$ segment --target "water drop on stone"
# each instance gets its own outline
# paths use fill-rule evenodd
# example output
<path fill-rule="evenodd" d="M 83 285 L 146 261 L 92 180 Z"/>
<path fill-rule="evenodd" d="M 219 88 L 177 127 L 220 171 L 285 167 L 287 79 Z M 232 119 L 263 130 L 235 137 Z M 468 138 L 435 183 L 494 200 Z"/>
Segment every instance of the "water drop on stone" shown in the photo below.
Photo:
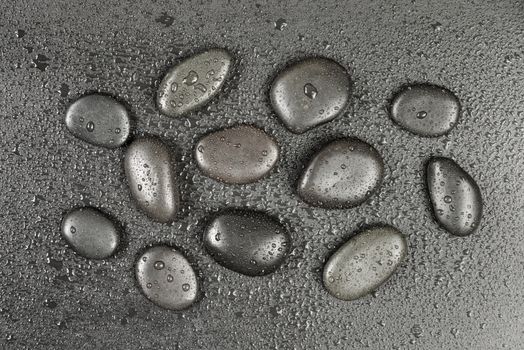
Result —
<path fill-rule="evenodd" d="M 308 83 L 304 85 L 304 94 L 311 99 L 315 99 L 317 95 L 318 91 L 317 90 L 312 84 Z"/>

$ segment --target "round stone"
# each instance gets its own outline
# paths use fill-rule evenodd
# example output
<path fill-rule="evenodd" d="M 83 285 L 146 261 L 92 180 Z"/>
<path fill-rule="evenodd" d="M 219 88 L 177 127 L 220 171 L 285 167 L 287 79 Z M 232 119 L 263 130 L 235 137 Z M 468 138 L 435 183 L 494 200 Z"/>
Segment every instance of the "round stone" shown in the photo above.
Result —
<path fill-rule="evenodd" d="M 79 254 L 90 259 L 103 259 L 113 255 L 119 244 L 120 238 L 119 230 L 114 222 L 105 214 L 94 208 L 86 207 L 73 210 L 66 214 L 62 221 L 61 227 L 62 235 L 71 247 Z"/>
<path fill-rule="evenodd" d="M 405 87 L 394 97 L 391 108 L 391 117 L 395 122 L 409 131 L 418 135 L 428 137 L 443 135 L 447 133 L 457 124 L 460 111 L 460 103 L 457 97 L 450 91 L 444 88 L 438 86 L 426 84 L 419 84 Z"/>
<path fill-rule="evenodd" d="M 456 163 L 452 159 L 441 157 L 435 157 L 430 160 L 427 165 L 426 178 L 427 185 L 432 207 L 435 217 L 439 224 L 449 232 L 457 236 L 466 236 L 472 234 L 478 227 L 480 223 L 482 215 L 482 199 L 480 189 L 472 177 Z"/>
<path fill-rule="evenodd" d="M 345 68 L 333 61 L 325 58 L 308 58 L 285 69 L 276 77 L 270 91 L 270 97 L 272 105 L 276 113 L 288 129 L 295 133 L 302 133 L 321 124 L 332 120 L 343 111 L 349 100 L 350 94 L 350 80 Z"/>
<path fill-rule="evenodd" d="M 125 171 L 128 183 L 132 196 L 135 200 L 139 208 L 143 211 L 151 218 L 156 221 L 164 223 L 170 222 L 175 220 L 179 207 L 179 193 L 174 164 L 168 148 L 163 142 L 156 138 L 148 137 L 135 140 L 128 148 L 126 152 L 124 164 Z"/>
<path fill-rule="evenodd" d="M 279 157 L 279 149 L 275 140 L 260 129 L 247 125 L 241 125 L 211 133 L 200 140 L 195 149 L 195 156 L 198 165 L 204 174 L 219 181 L 232 184 L 242 184 L 254 182 L 267 175 L 276 163 Z"/>
<path fill-rule="evenodd" d="M 135 266 L 135 272 L 137 281 L 144 295 L 151 301 L 157 305 L 166 309 L 175 310 L 182 310 L 187 308 L 193 304 L 196 300 L 198 295 L 198 284 L 195 272 L 190 264 L 182 254 L 173 248 L 166 246 L 156 246 L 146 250 L 138 259 Z"/>
<path fill-rule="evenodd" d="M 128 138 L 130 133 L 130 120 L 129 115 L 125 107 L 120 103 L 108 96 L 97 94 L 82 97 L 76 101 L 68 108 L 65 121 L 67 129 L 76 137 L 84 141 L 100 147 L 115 148 L 124 144 Z"/>
<path fill-rule="evenodd" d="M 162 114 L 173 117 L 181 116 L 197 109 L 208 103 L 221 89 L 225 81 L 229 74 L 232 58 L 230 54 L 224 49 L 212 49 L 187 58 L 176 65 L 167 72 L 160 85 L 157 94 L 157 104 Z"/>
<path fill-rule="evenodd" d="M 215 260 L 223 266 L 237 272 L 250 276 L 257 276 L 266 275 L 276 270 L 283 262 L 291 246 L 290 236 L 282 225 L 263 213 L 247 211 L 233 211 L 220 214 L 211 222 L 204 234 L 204 244 L 206 249 Z"/>
<path fill-rule="evenodd" d="M 377 289 L 381 285 L 391 276 L 407 254 L 407 244 L 405 239 L 399 231 L 390 226 L 382 226 L 368 229 L 354 236 L 337 250 L 328 260 L 323 270 L 323 283 L 329 293 L 341 300 L 354 300 L 362 297 Z"/>
<path fill-rule="evenodd" d="M 361 204 L 377 190 L 382 181 L 384 170 L 383 162 L 379 153 L 370 145 L 355 138 L 348 138 L 331 142 L 320 150 L 311 160 L 299 180 L 297 192 L 302 199 L 311 205 L 328 208 L 348 208 Z"/>

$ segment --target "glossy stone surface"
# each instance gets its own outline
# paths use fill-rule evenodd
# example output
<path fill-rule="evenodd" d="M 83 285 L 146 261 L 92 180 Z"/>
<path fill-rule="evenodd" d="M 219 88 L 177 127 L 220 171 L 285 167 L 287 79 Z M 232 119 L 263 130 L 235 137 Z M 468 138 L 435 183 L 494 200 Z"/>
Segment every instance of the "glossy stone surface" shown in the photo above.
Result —
<path fill-rule="evenodd" d="M 130 133 L 130 120 L 128 112 L 124 106 L 109 96 L 94 94 L 82 97 L 69 106 L 67 111 L 65 121 L 67 129 L 76 137 L 86 142 L 99 146 L 110 148 L 115 148 L 124 144 L 128 138 Z"/>
<path fill-rule="evenodd" d="M 349 100 L 350 94 L 350 80 L 345 68 L 333 61 L 325 58 L 308 58 L 285 69 L 276 77 L 270 91 L 270 98 L 274 110 L 289 130 L 295 133 L 302 133 L 320 124 L 330 121 L 342 112 Z"/>
<path fill-rule="evenodd" d="M 113 221 L 103 213 L 94 208 L 85 207 L 77 209 L 71 211 L 64 216 L 61 227 L 62 236 L 77 253 L 89 259 L 103 259 L 113 255 L 119 244 L 120 240 L 119 230 Z"/>
<path fill-rule="evenodd" d="M 199 108 L 206 104 L 219 92 L 228 76 L 230 70 L 232 59 L 231 55 L 225 50 L 221 49 L 212 49 L 187 58 L 170 69 L 162 80 L 157 93 L 157 105 L 162 114 L 173 117 L 181 116 Z"/>
<path fill-rule="evenodd" d="M 407 243 L 402 234 L 396 229 L 390 226 L 380 226 L 365 230 L 350 239 L 332 255 L 324 266 L 323 275 L 323 283 L 329 293 L 339 299 L 348 301 L 360 298 L 375 290 L 391 276 L 407 254 Z"/>
<path fill-rule="evenodd" d="M 407 86 L 394 97 L 391 108 L 391 117 L 397 124 L 410 131 L 421 136 L 429 137 L 442 135 L 448 133 L 458 122 L 460 110 L 460 103 L 457 97 L 450 91 L 442 87 L 426 84 L 415 85 Z"/>
<path fill-rule="evenodd" d="M 448 158 L 440 157 L 435 157 L 428 162 L 426 172 L 426 181 L 433 211 L 436 219 L 441 226 L 451 233 L 458 236 L 467 236 L 474 232 L 478 227 L 481 220 L 483 204 L 480 190 L 474 179 L 454 161 Z"/>
<path fill-rule="evenodd" d="M 135 140 L 128 148 L 126 152 L 124 164 L 125 171 L 128 183 L 132 196 L 135 200 L 139 208 L 155 221 L 166 223 L 175 220 L 177 212 L 179 208 L 179 194 L 178 185 L 176 179 L 175 166 L 168 148 L 163 142 L 156 138 L 148 137 Z"/>
<path fill-rule="evenodd" d="M 331 142 L 325 146 L 312 158 L 299 180 L 297 192 L 302 199 L 311 205 L 329 208 L 348 208 L 361 204 L 375 192 L 382 182 L 384 168 L 381 156 L 371 145 L 355 138 L 348 138 Z"/>
<path fill-rule="evenodd" d="M 266 134 L 263 130 L 247 125 L 241 125 L 211 133 L 201 139 L 197 144 L 195 150 L 195 156 L 198 165 L 202 172 L 208 176 L 220 181 L 233 184 L 243 184 L 256 181 L 268 174 L 276 163 L 279 157 L 279 149 L 277 144 L 273 138 Z"/>
<path fill-rule="evenodd" d="M 246 211 L 232 211 L 222 213 L 213 220 L 207 228 L 203 238 L 206 249 L 215 260 L 225 267 L 248 276 L 257 276 L 266 275 L 276 270 L 283 262 L 291 246 L 290 236 L 281 224 L 263 213 Z"/>
<path fill-rule="evenodd" d="M 156 246 L 146 250 L 138 259 L 135 266 L 135 273 L 137 281 L 144 295 L 151 301 L 157 305 L 166 309 L 175 310 L 182 310 L 187 308 L 193 304 L 196 300 L 198 295 L 198 284 L 196 275 L 194 270 L 185 257 L 179 251 L 167 246 Z"/>

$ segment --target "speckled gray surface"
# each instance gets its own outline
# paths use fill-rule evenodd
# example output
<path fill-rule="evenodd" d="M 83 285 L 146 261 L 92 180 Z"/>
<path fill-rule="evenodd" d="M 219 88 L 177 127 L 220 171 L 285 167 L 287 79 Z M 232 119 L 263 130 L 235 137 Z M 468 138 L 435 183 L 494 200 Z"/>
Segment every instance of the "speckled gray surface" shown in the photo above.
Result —
<path fill-rule="evenodd" d="M 117 4 L 95 1 L 6 1 L 0 2 L 0 181 L 2 192 L 0 199 L 0 349 L 426 349 L 521 349 L 524 329 L 524 196 L 521 176 L 524 169 L 524 5 L 520 0 L 487 1 L 332 1 L 244 2 L 187 2 L 139 0 Z M 137 209 L 130 197 L 123 170 L 124 148 L 109 150 L 86 144 L 69 134 L 63 122 L 67 106 L 83 94 L 95 91 L 106 92 L 128 105 L 136 129 L 131 138 L 146 134 L 159 136 L 172 148 L 180 165 L 182 207 L 178 220 L 171 226 L 153 222 Z M 341 136 L 355 136 L 375 146 L 385 160 L 385 179 L 379 192 L 363 205 L 344 211 L 309 207 L 295 196 L 294 185 L 306 160 L 324 143 Z M 299 136 L 288 132 L 271 110 L 267 91 L 275 74 L 292 62 L 311 55 L 328 56 L 348 68 L 354 86 L 349 109 L 333 121 Z M 289 257 L 276 273 L 260 278 L 246 277 L 219 266 L 205 251 L 200 237 L 211 214 L 226 207 L 246 207 L 268 212 L 286 224 L 294 243 Z M 377 223 L 392 224 L 407 235 L 410 252 L 393 277 L 372 295 L 351 303 L 331 298 L 320 282 L 324 261 L 360 227 Z M 221 184 L 200 174 L 192 157 L 193 146 L 203 134 L 241 122 L 259 125 L 280 142 L 283 157 L 275 171 L 258 183 L 241 186 Z M 174 62 L 210 47 L 225 47 L 235 56 L 235 72 L 223 91 L 208 107 L 183 118 L 173 119 L 160 115 L 154 103 L 157 84 Z M 432 217 L 423 179 L 425 161 L 433 154 L 454 158 L 478 183 L 484 199 L 484 217 L 477 232 L 467 237 L 455 237 L 441 229 Z M 144 299 L 135 281 L 133 263 L 146 247 L 160 243 L 175 245 L 200 273 L 201 300 L 187 311 L 165 311 Z M 451 89 L 463 103 L 459 124 L 446 136 L 429 139 L 415 136 L 394 124 L 386 112 L 389 100 L 404 83 L 429 82 Z M 103 262 L 89 261 L 75 254 L 59 235 L 62 215 L 73 207 L 95 205 L 119 221 L 125 231 L 123 248 L 113 257 Z"/>

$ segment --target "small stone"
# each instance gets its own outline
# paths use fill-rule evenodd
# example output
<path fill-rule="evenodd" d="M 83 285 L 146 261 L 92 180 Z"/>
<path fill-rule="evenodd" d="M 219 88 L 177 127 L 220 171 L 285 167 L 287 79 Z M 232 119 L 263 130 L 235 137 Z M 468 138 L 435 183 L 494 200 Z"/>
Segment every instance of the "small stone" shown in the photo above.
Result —
<path fill-rule="evenodd" d="M 428 137 L 439 136 L 447 133 L 457 124 L 460 111 L 460 103 L 457 97 L 450 91 L 444 88 L 438 86 L 427 84 L 418 84 L 405 87 L 395 96 L 392 103 L 391 112 L 391 117 L 395 122 L 409 131 L 418 135 Z"/>
<path fill-rule="evenodd" d="M 65 121 L 67 129 L 76 137 L 91 144 L 108 148 L 115 148 L 124 144 L 128 139 L 130 132 L 130 120 L 128 112 L 124 106 L 109 96 L 95 94 L 82 97 L 76 101 L 68 108 Z"/>
<path fill-rule="evenodd" d="M 382 181 L 384 170 L 383 162 L 379 153 L 370 145 L 355 138 L 348 138 L 335 141 L 322 148 L 312 159 L 309 163 L 298 182 L 298 194 L 303 200 L 311 205 L 328 208 L 348 208 L 361 204 L 377 190 Z"/>
<path fill-rule="evenodd" d="M 234 127 L 211 133 L 201 139 L 198 143 L 195 149 L 195 156 L 198 165 L 204 174 L 219 181 L 232 184 L 242 184 L 254 182 L 267 175 L 275 165 L 279 157 L 279 148 L 275 140 L 260 129 L 247 125 L 240 125 Z"/>
<path fill-rule="evenodd" d="M 480 189 L 472 177 L 456 163 L 452 159 L 441 157 L 435 157 L 428 162 L 426 174 L 427 185 L 433 211 L 436 219 L 441 226 L 454 235 L 459 236 L 466 236 L 472 234 L 478 227 L 480 223 L 482 214 L 482 199 Z"/>
<path fill-rule="evenodd" d="M 146 250 L 137 260 L 135 268 L 136 279 L 144 295 L 151 301 L 157 305 L 166 309 L 175 310 L 182 310 L 188 308 L 196 301 L 198 293 L 198 284 L 196 275 L 194 270 L 187 260 L 181 253 L 170 247 L 166 246 L 156 246 Z"/>
<path fill-rule="evenodd" d="M 354 300 L 362 297 L 372 292 L 390 278 L 407 253 L 407 243 L 402 234 L 396 229 L 390 226 L 381 226 L 365 230 L 350 239 L 331 256 L 324 267 L 323 276 L 323 282 L 329 293 L 341 300 Z"/>
<path fill-rule="evenodd" d="M 233 211 L 220 214 L 214 219 L 205 231 L 204 242 L 206 249 L 215 260 L 224 267 L 248 276 L 259 276 L 266 275 L 274 271 L 282 264 L 291 246 L 290 236 L 282 225 L 263 213 L 247 211 Z"/>
<path fill-rule="evenodd" d="M 124 164 L 125 172 L 132 196 L 135 200 L 139 208 L 155 221 L 166 223 L 174 221 L 176 217 L 179 207 L 179 193 L 174 164 L 168 148 L 165 144 L 156 138 L 146 137 L 134 141 L 128 148 L 126 152 Z"/>
<path fill-rule="evenodd" d="M 321 124 L 332 120 L 343 111 L 349 100 L 350 94 L 350 80 L 345 68 L 331 60 L 323 58 L 308 58 L 283 70 L 275 79 L 271 88 L 270 97 L 272 105 L 276 113 L 289 130 L 295 133 L 302 133 Z"/>
<path fill-rule="evenodd" d="M 229 74 L 232 61 L 232 57 L 226 50 L 220 49 L 212 49 L 188 58 L 171 68 L 163 79 L 159 87 L 157 94 L 157 104 L 161 113 L 171 117 L 181 116 L 197 109 L 208 103 L 221 89 Z"/>
<path fill-rule="evenodd" d="M 72 211 L 65 215 L 62 221 L 61 230 L 64 238 L 78 254 L 90 259 L 104 259 L 113 255 L 119 244 L 120 240 L 119 230 L 113 221 L 103 213 L 94 208 L 84 207 Z"/>

